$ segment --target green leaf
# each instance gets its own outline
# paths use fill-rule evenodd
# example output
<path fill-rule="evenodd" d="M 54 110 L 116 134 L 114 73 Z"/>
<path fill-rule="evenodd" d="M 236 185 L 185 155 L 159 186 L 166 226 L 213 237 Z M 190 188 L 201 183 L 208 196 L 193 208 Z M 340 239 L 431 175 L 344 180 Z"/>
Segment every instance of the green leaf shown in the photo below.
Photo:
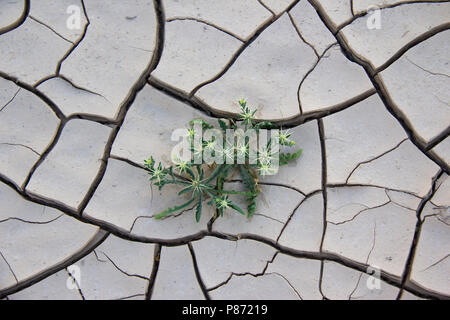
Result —
<path fill-rule="evenodd" d="M 195 179 L 195 175 L 191 168 L 186 168 L 186 171 L 192 179 Z"/>
<path fill-rule="evenodd" d="M 218 176 L 217 181 L 217 190 L 220 195 L 221 190 L 223 190 L 223 187 L 225 179 L 228 177 L 230 170 L 234 169 L 235 167 L 235 165 L 233 164 L 229 164 L 231 165 L 228 165 L 222 170 Z"/>
<path fill-rule="evenodd" d="M 171 165 L 167 170 L 167 171 L 171 177 L 173 181 L 175 179 L 173 171 L 173 167 Z"/>
<path fill-rule="evenodd" d="M 227 165 L 226 164 L 222 164 L 218 166 L 217 166 L 210 176 L 203 181 L 206 184 L 210 182 L 218 176 L 221 172 L 221 171 L 225 169 Z"/>
<path fill-rule="evenodd" d="M 253 127 L 257 130 L 262 129 L 271 129 L 275 127 L 275 125 L 271 122 L 267 121 L 263 121 L 258 123 Z"/>
<path fill-rule="evenodd" d="M 149 171 L 149 175 L 150 173 L 151 175 L 154 170 L 154 166 L 155 162 L 153 158 L 154 157 L 150 157 L 148 160 L 144 160 L 144 167 Z"/>
<path fill-rule="evenodd" d="M 202 209 L 202 202 L 203 198 L 202 194 L 200 194 L 199 199 L 198 206 L 197 204 L 196 211 L 196 222 L 198 223 L 200 220 Z"/>
<path fill-rule="evenodd" d="M 244 191 L 226 190 L 221 190 L 220 192 L 224 194 L 240 195 L 244 196 L 251 197 L 255 195 L 255 193 L 251 191 Z"/>
<path fill-rule="evenodd" d="M 220 119 L 218 119 L 218 121 L 219 125 L 224 133 L 225 133 L 228 128 L 228 127 L 225 121 L 224 121 Z"/>
<path fill-rule="evenodd" d="M 256 185 L 255 181 L 253 177 L 249 171 L 250 170 L 243 165 L 240 165 L 239 167 L 241 176 L 243 180 L 243 182 L 247 189 L 253 192 L 257 191 L 256 190 Z"/>
<path fill-rule="evenodd" d="M 195 123 L 200 123 L 202 125 L 202 129 L 211 129 L 215 127 L 204 120 L 202 119 L 195 119 L 193 120 L 192 120 L 188 123 L 192 126 L 194 126 Z"/>
<path fill-rule="evenodd" d="M 248 214 L 248 218 L 251 218 L 254 214 L 256 211 L 256 198 L 248 204 L 247 208 Z"/>
<path fill-rule="evenodd" d="M 255 179 L 250 172 L 249 169 L 242 165 L 241 164 L 240 169 L 241 176 L 246 187 L 251 193 L 252 191 L 252 196 L 247 197 L 247 209 L 249 219 L 255 212 L 256 210 L 256 199 L 259 193 Z"/>
<path fill-rule="evenodd" d="M 211 199 L 208 203 L 209 205 L 213 205 L 214 204 L 214 200 L 215 196 L 213 193 L 208 190 L 205 190 L 205 192 Z M 212 189 L 211 191 L 213 191 Z"/>
<path fill-rule="evenodd" d="M 304 150 L 300 149 L 295 153 L 294 154 L 295 158 L 293 159 L 298 159 L 302 153 L 303 151 Z"/>
<path fill-rule="evenodd" d="M 289 140 L 282 140 L 284 141 L 280 141 L 280 145 L 287 146 L 291 147 L 295 145 L 295 141 Z"/>
<path fill-rule="evenodd" d="M 236 211 L 238 211 L 240 214 L 245 215 L 245 213 L 240 207 L 235 204 L 231 202 L 230 201 L 229 206 Z"/>
<path fill-rule="evenodd" d="M 190 186 L 191 184 L 191 183 L 186 181 L 180 180 L 172 180 L 174 181 L 170 181 L 169 183 L 174 184 L 185 186 Z"/>
<path fill-rule="evenodd" d="M 169 208 L 162 212 L 156 215 L 154 218 L 158 220 L 163 218 L 167 216 L 188 206 L 192 203 L 194 202 L 195 198 L 192 198 L 187 202 L 181 205 L 173 207 L 174 208 Z"/>
<path fill-rule="evenodd" d="M 178 194 L 178 195 L 182 195 L 191 191 L 192 191 L 192 187 L 191 185 L 181 190 Z"/>
<path fill-rule="evenodd" d="M 301 149 L 300 148 L 297 152 L 293 153 L 280 153 L 279 164 L 282 165 L 286 165 L 291 161 L 298 159 L 302 153 L 303 150 Z"/>

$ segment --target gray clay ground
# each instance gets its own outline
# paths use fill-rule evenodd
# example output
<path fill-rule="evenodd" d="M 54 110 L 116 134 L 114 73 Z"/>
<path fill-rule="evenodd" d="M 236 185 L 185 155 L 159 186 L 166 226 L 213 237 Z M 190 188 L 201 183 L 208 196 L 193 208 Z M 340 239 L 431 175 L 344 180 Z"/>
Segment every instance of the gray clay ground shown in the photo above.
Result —
<path fill-rule="evenodd" d="M 0 0 L 0 299 L 450 299 L 450 167 L 450 63 L 450 1 L 352 0 L 128 0 L 124 1 L 68 0 Z M 212 223 L 213 211 L 204 211 L 201 223 L 195 223 L 193 212 L 159 221 L 150 217 L 176 202 L 178 189 L 169 189 L 163 194 L 151 187 L 141 162 L 152 154 L 168 165 L 171 131 L 185 126 L 192 117 L 212 118 L 236 115 L 241 96 L 258 109 L 257 118 L 272 120 L 291 128 L 304 154 L 295 164 L 282 168 L 278 175 L 261 181 L 263 192 L 257 212 L 251 220 L 231 212 Z M 375 12 L 366 10 L 372 5 L 380 7 L 381 29 L 367 27 Z M 80 28 L 68 28 L 67 19 L 79 11 Z"/>

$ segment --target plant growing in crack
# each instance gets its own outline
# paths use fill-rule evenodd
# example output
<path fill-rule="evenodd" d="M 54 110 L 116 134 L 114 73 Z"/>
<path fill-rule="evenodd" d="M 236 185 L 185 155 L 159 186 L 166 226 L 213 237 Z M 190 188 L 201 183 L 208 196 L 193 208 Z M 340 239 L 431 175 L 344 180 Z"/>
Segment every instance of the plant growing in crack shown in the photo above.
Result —
<path fill-rule="evenodd" d="M 276 126 L 272 123 L 267 121 L 256 121 L 255 116 L 257 109 L 251 110 L 243 98 L 239 102 L 241 110 L 238 120 L 230 119 L 226 120 L 218 119 L 218 128 L 203 120 L 197 119 L 190 121 L 190 126 L 186 132 L 186 137 L 189 153 L 188 159 L 183 161 L 182 157 L 173 157 L 174 166 L 164 167 L 160 161 L 157 165 L 153 157 L 143 162 L 150 176 L 150 181 L 161 190 L 167 185 L 178 185 L 181 189 L 178 193 L 179 197 L 189 195 L 189 200 L 181 204 L 169 208 L 155 215 L 154 219 L 161 219 L 179 213 L 186 212 L 188 207 L 195 208 L 195 219 L 199 223 L 205 200 L 207 205 L 215 207 L 215 218 L 222 216 L 225 210 L 233 210 L 250 218 L 256 212 L 257 198 L 261 191 L 259 184 L 260 176 L 272 175 L 277 173 L 279 165 L 286 165 L 300 157 L 303 149 L 299 149 L 293 153 L 280 151 L 280 145 L 288 148 L 293 147 L 296 143 L 291 139 L 292 131 L 274 130 Z M 232 181 L 236 173 L 240 175 L 244 190 L 231 190 L 226 188 L 226 183 Z M 235 202 L 229 198 L 233 195 L 243 197 L 247 205 L 246 212 Z M 204 130 L 216 132 L 214 136 L 210 137 L 200 134 Z M 267 133 L 270 128 L 271 136 L 267 139 Z M 266 134 L 266 139 L 262 139 L 262 133 Z M 209 157 L 215 160 L 204 161 Z"/>

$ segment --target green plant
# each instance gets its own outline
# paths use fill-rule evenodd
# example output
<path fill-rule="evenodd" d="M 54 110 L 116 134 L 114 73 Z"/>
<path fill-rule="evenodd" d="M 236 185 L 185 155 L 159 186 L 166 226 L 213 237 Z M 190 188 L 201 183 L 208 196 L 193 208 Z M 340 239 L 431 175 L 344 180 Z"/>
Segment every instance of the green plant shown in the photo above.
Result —
<path fill-rule="evenodd" d="M 158 214 L 153 218 L 160 219 L 173 214 L 190 206 L 195 209 L 195 216 L 197 223 L 200 219 L 203 206 L 203 201 L 209 199 L 207 205 L 216 207 L 216 216 L 223 216 L 224 210 L 231 209 L 245 216 L 246 212 L 230 199 L 229 195 L 244 196 L 247 204 L 247 214 L 249 218 L 256 212 L 256 200 L 261 191 L 258 184 L 260 176 L 276 173 L 273 164 L 279 158 L 279 165 L 285 165 L 294 160 L 298 159 L 302 153 L 301 149 L 293 153 L 283 153 L 272 147 L 272 138 L 268 139 L 265 147 L 258 149 L 256 153 L 256 158 L 251 161 L 249 137 L 245 137 L 238 146 L 227 140 L 222 142 L 222 147 L 219 152 L 213 148 L 220 142 L 215 137 L 209 141 L 201 137 L 200 145 L 195 146 L 194 139 L 196 133 L 194 125 L 201 126 L 202 130 L 211 129 L 217 129 L 225 135 L 229 129 L 237 129 L 241 127 L 246 132 L 251 129 L 257 132 L 263 129 L 272 129 L 276 126 L 268 121 L 257 122 L 254 118 L 256 111 L 249 108 L 246 101 L 241 99 L 239 103 L 241 110 L 237 121 L 230 119 L 226 121 L 218 119 L 219 129 L 204 120 L 193 119 L 188 130 L 191 152 L 198 154 L 209 148 L 212 150 L 212 154 L 220 156 L 224 163 L 200 164 L 195 164 L 191 161 L 183 161 L 175 158 L 176 165 L 164 168 L 161 163 L 157 164 L 152 156 L 143 162 L 150 176 L 151 182 L 161 190 L 166 185 L 171 184 L 181 186 L 178 195 L 190 195 L 189 200 L 182 204 L 169 208 Z M 225 189 L 225 182 L 230 181 L 236 172 L 240 174 L 245 191 L 231 190 Z M 277 136 L 279 145 L 293 148 L 296 142 L 290 139 L 292 132 L 281 130 Z M 245 159 L 239 163 L 237 159 L 238 154 Z M 210 173 L 206 174 L 204 169 L 209 169 Z M 232 163 L 226 161 L 227 157 Z"/>

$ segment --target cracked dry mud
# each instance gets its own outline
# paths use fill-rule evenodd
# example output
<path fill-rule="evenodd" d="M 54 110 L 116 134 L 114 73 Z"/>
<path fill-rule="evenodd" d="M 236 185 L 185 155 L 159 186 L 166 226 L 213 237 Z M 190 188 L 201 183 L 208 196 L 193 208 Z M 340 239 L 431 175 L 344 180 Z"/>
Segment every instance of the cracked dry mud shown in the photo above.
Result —
<path fill-rule="evenodd" d="M 85 0 L 0 0 L 0 299 L 446 299 L 450 298 L 450 151 L 450 63 L 450 1 L 352 0 L 186 0 L 106 1 Z M 175 202 L 177 190 L 168 188 L 164 195 L 150 185 L 141 162 L 151 154 L 168 165 L 171 130 L 185 126 L 191 118 L 236 117 L 238 99 L 243 96 L 259 110 L 256 116 L 290 128 L 304 153 L 296 163 L 280 169 L 279 175 L 263 179 L 257 214 L 250 220 L 232 213 L 212 222 L 212 211 L 205 211 L 199 224 L 190 212 L 158 222 L 150 217 Z M 66 27 L 68 5 L 79 6 L 81 27 L 73 31 Z M 370 5 L 381 7 L 382 29 L 367 29 Z M 367 285 L 373 270 L 380 270 L 381 285 L 374 289 Z"/>

